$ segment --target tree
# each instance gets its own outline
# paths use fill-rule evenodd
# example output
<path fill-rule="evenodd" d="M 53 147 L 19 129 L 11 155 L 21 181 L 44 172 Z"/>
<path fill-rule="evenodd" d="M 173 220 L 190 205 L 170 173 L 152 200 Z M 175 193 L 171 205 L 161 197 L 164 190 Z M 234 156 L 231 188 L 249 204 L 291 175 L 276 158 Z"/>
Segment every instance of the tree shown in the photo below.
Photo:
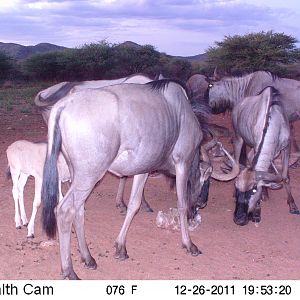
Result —
<path fill-rule="evenodd" d="M 259 70 L 266 70 L 281 75 L 285 74 L 285 69 L 284 65 L 291 64 L 300 59 L 300 50 L 296 48 L 295 44 L 297 41 L 294 37 L 281 33 L 274 33 L 271 31 L 266 32 L 252 33 L 241 36 L 237 35 L 231 36 L 226 36 L 222 42 L 215 42 L 216 46 L 214 47 L 210 47 L 207 52 L 209 65 L 213 68 L 217 66 L 219 70 L 232 75 L 239 75 L 252 72 Z"/>
<path fill-rule="evenodd" d="M 6 53 L 2 52 L 0 52 L 0 80 L 4 80 L 9 78 L 14 67 L 13 61 L 11 57 L 9 57 Z"/>
<path fill-rule="evenodd" d="M 114 66 L 113 75 L 118 77 L 125 76 L 135 73 L 139 73 L 146 72 L 147 69 L 158 63 L 160 56 L 159 52 L 155 50 L 155 49 L 152 45 L 148 45 L 140 46 L 141 45 L 133 46 L 126 46 L 122 45 L 115 45 L 113 48 Z"/>
<path fill-rule="evenodd" d="M 105 74 L 111 69 L 113 62 L 111 45 L 105 41 L 102 41 L 98 43 L 94 43 L 86 44 L 82 47 L 78 49 L 74 52 L 75 56 L 74 62 L 76 62 L 76 69 L 80 72 L 76 74 L 78 79 L 89 80 L 96 80 L 106 78 Z"/>
<path fill-rule="evenodd" d="M 26 75 L 36 80 L 51 80 L 58 79 L 60 70 L 60 67 L 58 63 L 58 58 L 63 54 L 60 52 L 48 52 L 50 53 L 38 54 L 33 55 L 26 60 L 23 65 L 23 69 L 24 69 Z"/>
<path fill-rule="evenodd" d="M 192 72 L 192 66 L 190 62 L 184 59 L 174 58 L 176 57 L 171 57 L 163 53 L 160 57 L 159 63 L 157 65 L 153 66 L 153 69 L 156 74 L 162 73 L 162 75 L 168 78 L 171 78 L 178 79 L 186 81 L 190 76 Z"/>

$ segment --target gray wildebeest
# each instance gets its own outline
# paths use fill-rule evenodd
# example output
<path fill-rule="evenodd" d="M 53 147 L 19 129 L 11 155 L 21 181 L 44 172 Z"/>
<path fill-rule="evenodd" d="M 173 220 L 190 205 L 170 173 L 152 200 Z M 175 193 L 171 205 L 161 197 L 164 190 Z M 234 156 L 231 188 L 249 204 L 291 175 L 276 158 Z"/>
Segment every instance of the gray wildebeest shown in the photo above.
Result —
<path fill-rule="evenodd" d="M 124 83 L 131 83 L 144 84 L 153 81 L 148 76 L 141 74 L 134 74 L 127 77 L 111 80 L 97 80 L 77 82 L 62 82 L 48 88 L 39 92 L 35 98 L 34 102 L 37 107 L 40 108 L 43 118 L 46 124 L 48 124 L 49 115 L 53 105 L 61 99 L 69 94 L 90 88 L 101 88 L 106 86 Z M 127 178 L 123 176 L 120 181 L 116 198 L 116 206 L 120 209 L 121 213 L 125 213 L 127 208 L 123 198 L 124 194 L 125 186 Z M 153 211 L 145 199 L 144 192 L 142 198 L 142 203 L 141 207 L 148 212 L 153 212 Z"/>
<path fill-rule="evenodd" d="M 208 79 L 205 75 L 199 74 L 194 74 L 187 80 L 186 84 L 189 94 L 190 98 L 192 98 L 199 101 L 199 100 L 202 101 L 205 97 L 206 91 L 207 93 L 209 83 Z"/>
<path fill-rule="evenodd" d="M 268 86 L 272 86 L 279 91 L 279 100 L 282 101 L 283 107 L 287 115 L 288 119 L 292 122 L 300 119 L 300 81 L 284 78 L 280 78 L 268 72 L 262 71 L 258 71 L 239 77 L 226 77 L 209 85 L 209 104 L 216 113 L 220 113 L 228 110 L 232 110 L 236 104 L 242 101 L 245 97 L 258 95 L 257 94 Z"/>
<path fill-rule="evenodd" d="M 111 86 L 100 89 L 90 89 L 70 94 L 53 106 L 49 119 L 48 132 L 48 151 L 44 169 L 42 196 L 44 205 L 43 212 L 43 227 L 49 237 L 55 237 L 57 225 L 59 235 L 62 270 L 63 276 L 73 280 L 78 278 L 73 269 L 71 257 L 70 244 L 71 229 L 73 224 L 76 231 L 82 259 L 88 268 L 96 268 L 96 263 L 91 255 L 86 242 L 84 232 L 84 203 L 95 185 L 108 171 L 118 176 L 133 176 L 133 183 L 126 216 L 122 227 L 115 244 L 116 249 L 115 258 L 122 260 L 128 258 L 126 247 L 126 236 L 132 220 L 140 207 L 143 188 L 149 173 L 153 171 L 168 173 L 176 177 L 177 205 L 180 216 L 181 230 L 183 247 L 194 256 L 201 253 L 191 240 L 188 229 L 188 219 L 191 207 L 195 205 L 201 192 L 200 167 L 200 144 L 203 136 L 199 123 L 192 110 L 184 88 L 176 82 L 167 80 L 160 80 L 143 85 L 133 84 L 124 84 Z M 58 180 L 56 168 L 56 159 L 61 148 L 70 168 L 72 184 L 62 201 L 57 202 Z M 57 224 L 54 210 L 57 205 Z"/>
<path fill-rule="evenodd" d="M 241 77 L 226 77 L 209 85 L 209 104 L 213 111 L 213 113 L 219 113 L 233 109 L 235 105 L 242 101 L 246 97 L 256 95 L 267 86 L 272 86 L 279 91 L 279 99 L 282 103 L 284 109 L 289 121 L 292 122 L 296 121 L 300 119 L 300 81 L 284 78 L 280 78 L 269 72 L 261 71 L 257 71 Z M 292 134 L 292 145 L 298 152 L 299 148 L 295 141 L 295 140 Z"/>
<path fill-rule="evenodd" d="M 254 156 L 250 166 L 241 171 L 236 180 L 236 206 L 234 214 L 234 222 L 239 225 L 243 225 L 247 224 L 249 219 L 256 222 L 260 222 L 260 203 L 263 186 L 274 188 L 278 188 L 283 184 L 288 195 L 288 203 L 291 213 L 299 215 L 299 211 L 295 203 L 290 190 L 288 172 L 288 166 L 290 150 L 290 129 L 288 119 L 282 106 L 282 102 L 278 100 L 279 96 L 278 91 L 272 87 L 267 87 L 258 96 L 247 97 L 235 105 L 232 112 L 233 125 L 236 133 L 235 154 L 236 159 L 238 159 L 242 148 L 243 142 L 254 149 Z M 274 159 L 281 153 L 282 169 L 278 171 L 273 163 Z M 271 165 L 274 169 L 275 173 L 269 171 Z"/>
<path fill-rule="evenodd" d="M 34 143 L 24 140 L 20 140 L 11 144 L 7 149 L 6 154 L 7 152 L 8 166 L 7 175 L 12 177 L 13 187 L 12 191 L 15 207 L 15 220 L 16 228 L 20 229 L 22 224 L 27 227 L 28 231 L 27 237 L 34 238 L 34 226 L 36 214 L 41 202 L 41 194 L 43 171 L 47 150 L 47 143 Z M 33 176 L 35 179 L 35 192 L 30 221 L 28 222 L 25 210 L 24 201 L 24 188 L 29 176 Z M 65 160 L 61 153 L 58 158 L 59 186 L 59 199 L 62 199 L 61 186 L 61 182 L 65 182 L 70 180 L 69 170 Z"/>

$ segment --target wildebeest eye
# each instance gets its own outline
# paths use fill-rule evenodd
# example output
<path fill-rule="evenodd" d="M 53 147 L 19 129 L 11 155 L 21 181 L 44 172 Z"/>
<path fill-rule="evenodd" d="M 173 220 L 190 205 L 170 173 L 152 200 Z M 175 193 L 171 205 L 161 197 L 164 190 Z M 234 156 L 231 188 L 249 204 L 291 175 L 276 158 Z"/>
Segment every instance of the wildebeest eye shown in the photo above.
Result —
<path fill-rule="evenodd" d="M 253 194 L 257 192 L 257 186 L 255 185 L 252 189 L 251 191 L 252 193 Z"/>

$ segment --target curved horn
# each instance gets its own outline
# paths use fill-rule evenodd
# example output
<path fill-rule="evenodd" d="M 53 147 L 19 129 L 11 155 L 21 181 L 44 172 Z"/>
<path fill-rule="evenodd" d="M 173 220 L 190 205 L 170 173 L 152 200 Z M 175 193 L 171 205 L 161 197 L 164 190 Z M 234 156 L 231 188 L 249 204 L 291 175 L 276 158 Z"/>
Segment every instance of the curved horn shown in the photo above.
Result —
<path fill-rule="evenodd" d="M 220 75 L 217 73 L 217 65 L 214 70 L 213 76 L 212 79 L 216 81 L 221 79 Z"/>
<path fill-rule="evenodd" d="M 271 182 L 277 182 L 275 183 L 282 181 L 283 178 L 282 177 L 280 174 L 273 174 L 268 172 L 262 171 L 256 171 L 256 180 L 263 180 Z"/>
<path fill-rule="evenodd" d="M 214 140 L 212 140 L 206 144 L 201 147 L 201 152 L 203 160 L 207 162 L 211 162 L 210 161 L 207 151 L 213 147 L 217 144 L 219 145 L 222 150 L 229 159 L 231 163 L 232 167 L 232 168 L 231 172 L 227 173 L 228 174 L 215 171 L 213 167 L 213 170 L 211 176 L 213 178 L 220 181 L 229 181 L 233 179 L 238 175 L 240 170 L 239 168 L 239 164 L 229 153 L 223 146 L 221 143 Z"/>

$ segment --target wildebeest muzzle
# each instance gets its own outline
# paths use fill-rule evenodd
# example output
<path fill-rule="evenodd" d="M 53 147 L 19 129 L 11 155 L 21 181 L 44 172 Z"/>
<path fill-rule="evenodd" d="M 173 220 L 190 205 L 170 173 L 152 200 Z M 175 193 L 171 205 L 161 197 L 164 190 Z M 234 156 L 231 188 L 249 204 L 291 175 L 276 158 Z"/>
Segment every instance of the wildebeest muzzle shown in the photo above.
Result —
<path fill-rule="evenodd" d="M 252 213 L 248 213 L 249 209 L 249 201 L 251 197 L 252 196 L 256 193 L 257 189 L 256 185 L 253 188 L 248 191 L 244 192 L 242 192 L 238 189 L 236 187 L 236 194 L 235 192 L 236 201 L 236 205 L 234 213 L 234 217 L 233 219 L 236 224 L 242 226 L 247 224 L 249 220 L 253 218 Z"/>

